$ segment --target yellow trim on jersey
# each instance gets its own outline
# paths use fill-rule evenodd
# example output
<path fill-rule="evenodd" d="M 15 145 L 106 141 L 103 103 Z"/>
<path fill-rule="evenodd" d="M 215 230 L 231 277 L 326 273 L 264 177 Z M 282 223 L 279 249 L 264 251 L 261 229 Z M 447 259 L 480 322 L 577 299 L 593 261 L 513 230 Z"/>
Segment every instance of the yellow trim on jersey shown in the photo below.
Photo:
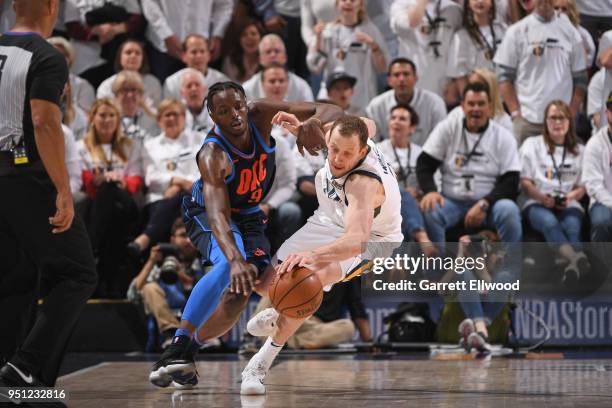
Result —
<path fill-rule="evenodd" d="M 361 275 L 369 270 L 373 267 L 373 261 L 369 260 L 363 260 L 361 263 L 351 270 L 348 274 L 342 281 L 343 282 L 347 282 L 356 277 Z"/>

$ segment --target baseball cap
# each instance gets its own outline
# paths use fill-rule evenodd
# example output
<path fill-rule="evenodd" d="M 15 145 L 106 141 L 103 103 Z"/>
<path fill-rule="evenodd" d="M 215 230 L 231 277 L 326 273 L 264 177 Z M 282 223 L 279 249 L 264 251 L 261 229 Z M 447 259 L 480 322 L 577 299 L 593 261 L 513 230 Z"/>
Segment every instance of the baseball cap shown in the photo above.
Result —
<path fill-rule="evenodd" d="M 343 80 L 349 82 L 350 86 L 353 88 L 357 80 L 356 78 L 343 71 L 337 71 L 339 72 L 334 72 L 330 74 L 326 81 L 326 87 L 327 89 L 331 88 L 336 81 Z"/>

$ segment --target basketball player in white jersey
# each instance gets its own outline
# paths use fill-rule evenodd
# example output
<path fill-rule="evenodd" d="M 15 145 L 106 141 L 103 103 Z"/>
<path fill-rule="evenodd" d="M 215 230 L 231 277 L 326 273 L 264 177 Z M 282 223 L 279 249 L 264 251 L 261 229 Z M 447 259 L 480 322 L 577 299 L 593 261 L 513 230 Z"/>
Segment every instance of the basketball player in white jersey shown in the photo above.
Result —
<path fill-rule="evenodd" d="M 317 173 L 315 183 L 319 207 L 305 225 L 284 243 L 275 255 L 282 264 L 277 267 L 277 274 L 284 274 L 297 266 L 312 269 L 327 289 L 339 281 L 348 280 L 365 272 L 372 266 L 371 259 L 375 256 L 389 256 L 395 246 L 390 243 L 402 243 L 400 204 L 400 192 L 396 177 L 383 155 L 369 138 L 368 126 L 360 117 L 344 116 L 333 123 L 330 130 L 326 133 L 327 159 L 324 167 Z M 290 336 L 299 328 L 306 318 L 289 318 L 278 314 L 275 309 L 266 309 L 250 320 L 247 328 L 253 336 L 269 336 L 262 348 L 252 357 L 242 374 L 241 394 L 258 395 L 265 393 L 264 379 L 274 359 Z M 290 129 L 299 126 L 299 120 L 281 111 L 273 120 Z M 362 245 L 367 242 L 389 242 L 379 246 L 376 254 L 364 253 Z"/>

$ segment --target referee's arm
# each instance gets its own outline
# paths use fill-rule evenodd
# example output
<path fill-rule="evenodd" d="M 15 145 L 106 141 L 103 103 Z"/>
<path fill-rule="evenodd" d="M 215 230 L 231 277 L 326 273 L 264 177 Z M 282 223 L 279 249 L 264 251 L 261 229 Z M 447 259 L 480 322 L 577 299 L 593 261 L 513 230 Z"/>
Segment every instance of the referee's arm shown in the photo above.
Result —
<path fill-rule="evenodd" d="M 74 210 L 68 172 L 65 162 L 65 145 L 63 133 L 61 126 L 61 112 L 58 105 L 41 99 L 30 99 L 33 126 L 37 150 L 45 168 L 57 191 L 56 206 L 56 213 L 49 220 L 50 224 L 54 226 L 53 233 L 61 233 L 70 228 L 74 215 Z"/>

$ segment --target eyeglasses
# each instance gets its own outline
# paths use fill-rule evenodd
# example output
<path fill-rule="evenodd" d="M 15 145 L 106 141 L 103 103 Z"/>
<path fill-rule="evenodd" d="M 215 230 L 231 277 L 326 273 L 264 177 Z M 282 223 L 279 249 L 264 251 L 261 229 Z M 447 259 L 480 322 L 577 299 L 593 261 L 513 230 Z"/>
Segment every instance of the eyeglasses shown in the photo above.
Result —
<path fill-rule="evenodd" d="M 140 94 L 144 92 L 140 89 L 136 88 L 123 88 L 119 90 L 119 92 L 124 94 L 133 93 Z"/>
<path fill-rule="evenodd" d="M 551 116 L 547 118 L 548 123 L 549 122 L 554 122 L 561 123 L 569 120 L 567 117 L 563 116 Z"/>

